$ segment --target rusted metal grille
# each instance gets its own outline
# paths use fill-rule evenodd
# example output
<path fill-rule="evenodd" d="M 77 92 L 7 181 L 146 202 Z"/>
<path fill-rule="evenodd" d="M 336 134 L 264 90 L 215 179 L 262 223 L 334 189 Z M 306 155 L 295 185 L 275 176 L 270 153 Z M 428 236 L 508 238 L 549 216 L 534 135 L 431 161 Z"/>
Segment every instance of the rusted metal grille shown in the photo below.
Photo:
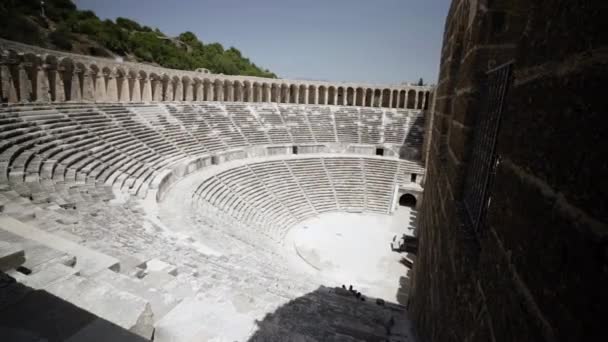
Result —
<path fill-rule="evenodd" d="M 505 97 L 510 83 L 512 62 L 493 69 L 488 72 L 483 89 L 482 98 L 482 106 L 478 116 L 474 131 L 474 135 L 471 156 L 467 168 L 464 182 L 463 203 L 470 224 L 475 232 L 479 232 L 488 202 L 488 189 L 494 174 L 497 158 L 495 149 Z"/>

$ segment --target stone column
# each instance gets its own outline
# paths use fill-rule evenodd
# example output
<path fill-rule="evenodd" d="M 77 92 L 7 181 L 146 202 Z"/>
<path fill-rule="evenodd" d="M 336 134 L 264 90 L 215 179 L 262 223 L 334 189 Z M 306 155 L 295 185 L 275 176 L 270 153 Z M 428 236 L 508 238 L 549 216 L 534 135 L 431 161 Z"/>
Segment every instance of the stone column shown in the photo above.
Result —
<path fill-rule="evenodd" d="M 299 98 L 299 85 L 297 85 L 293 88 L 294 92 L 293 96 L 295 100 L 294 102 L 297 104 L 299 104 L 300 103 Z"/>
<path fill-rule="evenodd" d="M 366 106 L 366 101 L 367 89 L 364 88 L 362 91 L 362 99 L 361 106 L 364 107 Z"/>
<path fill-rule="evenodd" d="M 36 101 L 42 103 L 46 103 L 51 101 L 50 90 L 50 85 L 47 70 L 47 65 L 40 65 L 36 67 L 36 79 L 37 77 L 36 86 Z"/>
<path fill-rule="evenodd" d="M 131 98 L 131 102 L 141 102 L 141 84 L 140 86 L 141 78 L 138 76 L 136 76 L 132 78 L 133 80 L 133 84 Z"/>
<path fill-rule="evenodd" d="M 105 102 L 106 100 L 106 87 L 105 78 L 102 72 L 100 71 L 99 71 L 91 75 L 94 80 L 95 87 L 94 100 L 97 102 Z"/>
<path fill-rule="evenodd" d="M 152 98 L 154 102 L 159 102 L 163 101 L 163 92 L 162 81 L 158 78 L 153 78 L 149 81 L 153 87 L 153 96 Z"/>
<path fill-rule="evenodd" d="M 262 92 L 265 94 L 262 94 L 262 101 L 264 101 L 264 97 L 266 97 L 266 101 L 269 102 L 271 101 L 272 95 L 272 91 L 271 87 L 266 87 L 266 91 L 265 92 L 263 87 L 262 90 Z"/>
<path fill-rule="evenodd" d="M 18 102 L 18 94 L 15 83 L 10 70 L 9 64 L 2 64 L 0 67 L 0 74 L 2 85 L 1 83 L 2 91 L 2 98 L 8 102 L 13 103 Z"/>
<path fill-rule="evenodd" d="M 116 78 L 119 91 L 119 102 L 123 103 L 130 102 L 129 80 L 126 76 L 122 75 L 124 76 L 119 76 Z"/>
<path fill-rule="evenodd" d="M 19 87 L 19 98 L 20 102 L 28 102 L 33 100 L 33 89 L 31 80 L 27 72 L 26 68 L 30 68 L 33 66 L 29 63 L 20 63 L 18 67 Z"/>
<path fill-rule="evenodd" d="M 167 83 L 167 88 L 166 86 L 165 92 L 164 101 L 175 101 L 175 91 L 173 83 L 170 79 Z"/>
<path fill-rule="evenodd" d="M 204 99 L 204 87 L 203 82 L 197 82 L 195 85 L 195 86 L 196 101 L 203 101 Z"/>
<path fill-rule="evenodd" d="M 424 92 L 422 92 L 423 96 L 422 97 L 422 102 L 421 109 L 425 110 L 424 109 L 426 104 L 427 96 L 426 98 L 426 93 Z"/>
<path fill-rule="evenodd" d="M 184 93 L 183 84 L 182 80 L 177 80 L 179 81 L 175 82 L 174 89 L 174 101 L 183 101 L 184 97 Z"/>
<path fill-rule="evenodd" d="M 415 99 L 414 97 L 414 109 L 417 109 L 418 107 L 418 92 L 416 91 L 414 95 Z"/>
<path fill-rule="evenodd" d="M 49 72 L 54 74 L 54 86 L 53 84 L 54 90 L 54 102 L 65 102 L 66 100 L 64 80 L 64 71 L 63 67 L 58 67 L 55 69 Z"/>
<path fill-rule="evenodd" d="M 81 70 L 74 67 L 72 71 L 71 85 L 70 94 L 70 101 L 74 101 L 78 102 L 82 101 L 82 96 L 81 83 L 79 75 L 81 71 Z"/>
<path fill-rule="evenodd" d="M 334 87 L 334 94 L 333 98 L 334 97 L 333 101 L 334 105 L 337 105 L 338 103 L 338 88 Z"/>
<path fill-rule="evenodd" d="M 152 93 L 152 82 L 150 78 L 151 77 L 146 76 L 141 78 L 143 84 L 142 95 L 142 101 L 145 102 L 149 102 L 153 100 Z"/>
<path fill-rule="evenodd" d="M 393 105 L 393 90 L 391 89 L 389 89 L 389 103 L 388 108 L 394 108 Z"/>
<path fill-rule="evenodd" d="M 209 82 L 208 82 L 204 89 L 207 102 L 208 101 L 213 101 L 214 91 L 213 87 L 213 83 Z"/>
<path fill-rule="evenodd" d="M 91 102 L 95 101 L 95 89 L 94 78 L 91 71 L 86 69 L 83 73 L 82 92 L 82 100 L 87 101 L 91 101 Z"/>
<path fill-rule="evenodd" d="M 309 104 L 309 88 L 307 85 L 304 89 L 304 104 Z"/>
<path fill-rule="evenodd" d="M 247 90 L 248 94 L 247 95 L 248 102 L 254 102 L 254 88 L 253 84 L 250 84 Z"/>
<path fill-rule="evenodd" d="M 111 72 L 106 75 L 106 97 L 105 101 L 110 102 L 118 102 L 118 83 L 116 75 L 114 72 Z"/>

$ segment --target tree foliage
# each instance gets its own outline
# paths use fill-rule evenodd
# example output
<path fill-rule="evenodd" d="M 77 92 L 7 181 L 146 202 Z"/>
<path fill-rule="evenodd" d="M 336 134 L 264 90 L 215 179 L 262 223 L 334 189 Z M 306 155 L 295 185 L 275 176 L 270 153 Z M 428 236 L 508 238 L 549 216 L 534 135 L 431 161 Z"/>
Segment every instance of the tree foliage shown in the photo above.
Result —
<path fill-rule="evenodd" d="M 205 67 L 215 73 L 221 73 L 229 75 L 245 75 L 267 77 L 277 77 L 274 73 L 256 66 L 235 47 L 225 48 L 219 43 L 204 44 L 194 33 L 187 31 L 173 38 L 167 36 L 159 30 L 142 25 L 130 19 L 120 17 L 115 20 L 100 20 L 93 11 L 79 11 L 71 0 L 45 0 L 44 11 L 45 17 L 42 17 L 40 0 L 9 0 L 0 2 L 0 37 L 21 42 L 66 50 L 72 50 L 75 41 L 81 36 L 106 48 L 114 53 L 124 56 L 135 56 L 139 61 L 157 64 L 164 67 L 186 70 L 192 70 Z M 55 25 L 48 25 L 48 21 L 52 21 Z M 98 51 L 96 47 L 89 51 Z M 48 26 L 55 26 L 51 30 Z"/>

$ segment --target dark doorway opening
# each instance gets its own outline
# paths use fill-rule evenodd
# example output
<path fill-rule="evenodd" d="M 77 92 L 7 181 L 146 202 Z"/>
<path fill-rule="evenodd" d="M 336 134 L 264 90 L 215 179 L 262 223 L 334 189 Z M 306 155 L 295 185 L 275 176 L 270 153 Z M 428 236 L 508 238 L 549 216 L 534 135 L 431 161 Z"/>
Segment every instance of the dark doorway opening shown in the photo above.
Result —
<path fill-rule="evenodd" d="M 384 149 L 382 148 L 376 148 L 376 156 L 384 156 Z"/>
<path fill-rule="evenodd" d="M 411 194 L 407 193 L 402 195 L 399 200 L 399 205 L 402 206 L 413 208 L 417 207 L 416 206 L 417 201 L 415 197 Z"/>
<path fill-rule="evenodd" d="M 298 153 L 298 146 L 292 146 L 292 153 L 295 155 L 299 154 Z"/>
<path fill-rule="evenodd" d="M 220 163 L 219 158 L 218 156 L 212 156 L 211 160 L 211 164 L 214 165 L 218 165 Z"/>
<path fill-rule="evenodd" d="M 417 174 L 411 174 L 411 178 L 410 179 L 412 183 L 415 183 L 417 178 Z"/>

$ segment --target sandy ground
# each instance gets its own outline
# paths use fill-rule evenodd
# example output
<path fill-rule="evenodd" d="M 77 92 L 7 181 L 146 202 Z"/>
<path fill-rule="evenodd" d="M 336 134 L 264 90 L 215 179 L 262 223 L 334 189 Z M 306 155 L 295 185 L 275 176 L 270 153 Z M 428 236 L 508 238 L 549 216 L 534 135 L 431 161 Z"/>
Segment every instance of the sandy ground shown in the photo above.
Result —
<path fill-rule="evenodd" d="M 390 243 L 395 235 L 400 236 L 404 233 L 412 234 L 411 227 L 408 223 L 412 212 L 409 208 L 401 207 L 392 215 L 382 215 L 338 212 L 324 214 L 301 223 L 290 230 L 285 246 L 292 251 L 290 261 L 294 269 L 309 273 L 323 282 L 334 285 L 350 285 L 369 296 L 383 298 L 397 303 L 397 291 L 400 283 L 399 279 L 406 274 L 407 270 L 399 261 L 404 255 L 390 251 Z"/>

